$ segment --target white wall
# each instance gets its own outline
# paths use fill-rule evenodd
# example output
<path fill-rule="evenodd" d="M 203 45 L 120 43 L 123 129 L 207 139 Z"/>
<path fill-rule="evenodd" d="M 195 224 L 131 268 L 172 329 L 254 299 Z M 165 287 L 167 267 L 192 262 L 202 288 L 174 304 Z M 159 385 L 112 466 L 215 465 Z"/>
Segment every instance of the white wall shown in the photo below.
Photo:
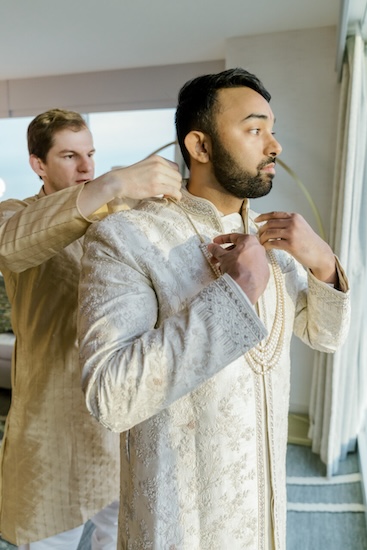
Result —
<path fill-rule="evenodd" d="M 208 62 L 119 70 L 34 78 L 0 81 L 0 117 L 32 116 L 51 108 L 58 107 L 74 110 L 84 113 L 138 109 L 171 108 L 176 106 L 178 89 L 188 80 L 203 73 L 220 71 L 224 69 L 224 60 Z"/>
<path fill-rule="evenodd" d="M 281 159 L 294 170 L 310 192 L 319 210 L 325 230 L 328 236 L 332 190 L 339 91 L 339 85 L 335 68 L 336 46 L 336 29 L 331 27 L 234 38 L 227 41 L 226 67 L 242 66 L 258 76 L 272 95 L 271 105 L 277 120 L 275 127 L 277 137 L 283 147 Z M 272 192 L 266 197 L 252 201 L 252 209 L 261 212 L 279 210 L 300 212 L 317 231 L 317 226 L 314 215 L 304 196 L 292 179 L 279 165 Z M 292 344 L 291 412 L 308 412 L 313 358 L 314 353 L 296 338 Z"/>

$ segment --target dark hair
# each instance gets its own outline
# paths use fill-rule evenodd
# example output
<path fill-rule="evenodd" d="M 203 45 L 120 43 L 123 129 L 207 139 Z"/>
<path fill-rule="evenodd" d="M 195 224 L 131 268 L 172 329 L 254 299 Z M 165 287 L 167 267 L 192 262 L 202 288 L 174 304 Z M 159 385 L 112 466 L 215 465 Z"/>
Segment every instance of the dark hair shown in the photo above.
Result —
<path fill-rule="evenodd" d="M 34 154 L 44 162 L 46 162 L 46 157 L 54 142 L 54 135 L 58 132 L 64 129 L 70 129 L 76 132 L 88 127 L 87 123 L 79 113 L 71 111 L 55 108 L 40 114 L 34 118 L 28 126 L 27 137 L 29 154 Z"/>
<path fill-rule="evenodd" d="M 248 87 L 259 93 L 269 102 L 271 98 L 270 94 L 265 88 L 260 80 L 253 74 L 241 68 L 233 68 L 214 74 L 203 75 L 195 78 L 187 82 L 181 89 L 178 96 L 178 103 L 175 118 L 176 129 L 178 142 L 184 159 L 187 166 L 190 167 L 190 156 L 184 144 L 185 137 L 191 130 L 198 130 L 212 135 L 215 130 L 214 116 L 217 108 L 217 94 L 218 90 L 228 88 Z"/>

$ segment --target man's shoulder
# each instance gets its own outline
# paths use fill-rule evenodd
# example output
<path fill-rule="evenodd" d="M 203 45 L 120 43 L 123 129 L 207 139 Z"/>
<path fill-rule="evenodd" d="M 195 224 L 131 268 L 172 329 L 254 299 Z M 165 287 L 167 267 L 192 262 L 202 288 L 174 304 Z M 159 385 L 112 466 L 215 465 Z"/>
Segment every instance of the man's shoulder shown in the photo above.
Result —
<path fill-rule="evenodd" d="M 122 234 L 126 231 L 131 233 L 131 228 L 136 228 L 153 227 L 161 224 L 165 217 L 162 213 L 166 207 L 163 201 L 142 201 L 132 209 L 118 211 L 110 214 L 96 223 L 92 224 L 88 229 L 87 233 L 104 234 L 108 233 L 113 234 Z"/>
<path fill-rule="evenodd" d="M 37 195 L 23 199 L 11 198 L 4 200 L 0 202 L 0 219 L 6 219 L 10 217 L 17 212 L 20 211 L 38 199 Z"/>
<path fill-rule="evenodd" d="M 150 219 L 153 224 L 155 219 L 158 223 L 162 218 L 163 211 L 167 212 L 169 208 L 169 203 L 165 200 L 145 200 L 139 202 L 134 208 L 120 211 L 111 214 L 102 220 L 99 224 L 113 225 L 136 224 L 144 223 L 144 220 Z"/>
<path fill-rule="evenodd" d="M 3 207 L 8 207 L 12 205 L 19 206 L 25 205 L 23 206 L 25 206 L 39 199 L 39 195 L 33 195 L 26 198 L 21 199 L 15 198 L 9 198 L 4 200 L 0 202 L 0 206 Z"/>

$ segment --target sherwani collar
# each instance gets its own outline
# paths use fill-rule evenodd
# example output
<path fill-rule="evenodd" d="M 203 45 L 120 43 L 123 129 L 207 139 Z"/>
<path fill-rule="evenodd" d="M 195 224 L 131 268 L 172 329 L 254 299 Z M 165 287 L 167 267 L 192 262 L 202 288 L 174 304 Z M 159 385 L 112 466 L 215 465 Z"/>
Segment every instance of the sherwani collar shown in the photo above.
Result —
<path fill-rule="evenodd" d="M 179 204 L 182 209 L 185 210 L 188 215 L 204 218 L 214 226 L 218 231 L 222 231 L 221 215 L 217 208 L 208 200 L 191 194 L 187 189 L 187 180 L 184 180 L 183 186 L 181 190 L 182 194 L 182 198 Z M 242 217 L 245 229 L 245 233 L 248 233 L 248 219 L 249 203 L 248 199 L 244 199 L 240 212 Z"/>

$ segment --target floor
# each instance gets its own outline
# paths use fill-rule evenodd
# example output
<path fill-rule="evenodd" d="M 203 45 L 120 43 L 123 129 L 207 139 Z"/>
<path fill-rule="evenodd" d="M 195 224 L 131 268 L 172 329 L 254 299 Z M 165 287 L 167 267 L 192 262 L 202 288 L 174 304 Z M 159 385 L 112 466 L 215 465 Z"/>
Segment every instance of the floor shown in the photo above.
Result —
<path fill-rule="evenodd" d="M 347 455 L 346 459 L 340 462 L 338 473 L 330 479 L 326 478 L 326 467 L 309 446 L 289 444 L 287 451 L 287 550 L 367 550 L 367 537 L 366 508 L 364 504 L 358 454 L 357 450 Z"/>

